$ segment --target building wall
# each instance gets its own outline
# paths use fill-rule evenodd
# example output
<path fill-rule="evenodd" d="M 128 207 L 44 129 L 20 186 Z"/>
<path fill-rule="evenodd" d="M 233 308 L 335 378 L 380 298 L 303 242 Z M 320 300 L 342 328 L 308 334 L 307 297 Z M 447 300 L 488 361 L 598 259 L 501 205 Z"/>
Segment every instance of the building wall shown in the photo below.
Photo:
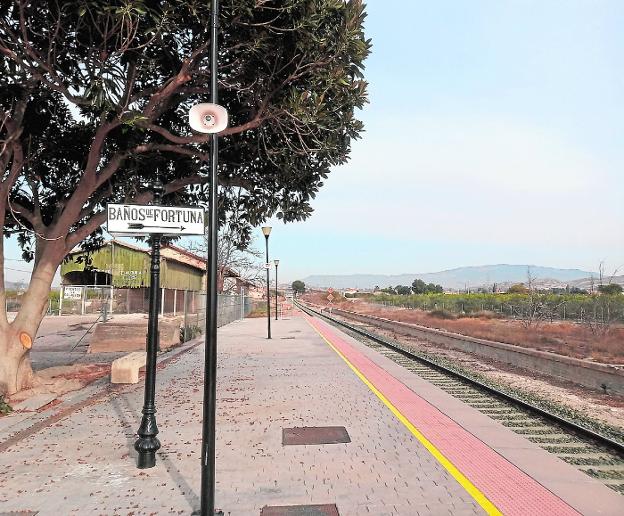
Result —
<path fill-rule="evenodd" d="M 67 281 L 66 274 L 73 272 L 85 271 L 85 267 L 91 267 L 100 271 L 112 274 L 112 283 L 114 288 L 133 288 L 150 287 L 150 256 L 146 251 L 135 249 L 116 244 L 103 247 L 89 255 L 89 261 L 85 262 L 86 253 L 78 253 L 71 255 L 67 261 L 61 265 L 61 276 L 66 284 L 77 284 L 72 281 Z M 204 272 L 194 267 L 162 257 L 160 276 L 161 288 L 172 289 L 198 291 L 202 290 Z"/>

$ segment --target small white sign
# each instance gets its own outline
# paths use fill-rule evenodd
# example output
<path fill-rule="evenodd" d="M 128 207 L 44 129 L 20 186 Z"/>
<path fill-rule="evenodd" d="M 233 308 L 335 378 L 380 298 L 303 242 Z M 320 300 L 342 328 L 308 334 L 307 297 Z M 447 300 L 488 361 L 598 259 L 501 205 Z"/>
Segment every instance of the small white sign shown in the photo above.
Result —
<path fill-rule="evenodd" d="M 122 235 L 143 234 L 186 235 L 203 235 L 205 228 L 205 211 L 200 208 L 138 205 L 107 204 L 107 231 L 112 234 Z"/>
<path fill-rule="evenodd" d="M 81 299 L 82 297 L 82 287 L 78 287 L 66 286 L 65 288 L 64 286 L 64 291 L 63 295 L 64 299 Z"/>

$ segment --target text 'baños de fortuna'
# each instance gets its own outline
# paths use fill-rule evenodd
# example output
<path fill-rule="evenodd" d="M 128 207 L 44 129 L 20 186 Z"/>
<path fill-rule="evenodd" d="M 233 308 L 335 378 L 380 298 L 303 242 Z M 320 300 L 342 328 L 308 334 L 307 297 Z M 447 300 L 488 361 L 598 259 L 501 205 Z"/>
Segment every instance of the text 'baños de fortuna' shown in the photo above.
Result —
<path fill-rule="evenodd" d="M 203 210 L 190 210 L 178 208 L 155 207 L 143 206 L 108 206 L 108 221 L 142 222 L 167 223 L 204 224 L 204 214 Z"/>

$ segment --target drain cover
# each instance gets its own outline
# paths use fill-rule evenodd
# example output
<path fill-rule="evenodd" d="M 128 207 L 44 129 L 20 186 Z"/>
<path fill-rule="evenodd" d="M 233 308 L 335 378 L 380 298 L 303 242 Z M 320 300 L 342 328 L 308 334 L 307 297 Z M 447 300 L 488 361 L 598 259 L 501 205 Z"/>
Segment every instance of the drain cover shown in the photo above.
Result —
<path fill-rule="evenodd" d="M 327 504 L 325 505 L 308 505 L 286 506 L 266 506 L 262 508 L 260 516 L 339 516 L 339 513 L 335 504 Z"/>
<path fill-rule="evenodd" d="M 352 442 L 345 427 L 339 426 L 334 426 L 330 427 L 305 427 L 283 428 L 283 445 L 312 445 L 327 444 L 348 443 Z"/>

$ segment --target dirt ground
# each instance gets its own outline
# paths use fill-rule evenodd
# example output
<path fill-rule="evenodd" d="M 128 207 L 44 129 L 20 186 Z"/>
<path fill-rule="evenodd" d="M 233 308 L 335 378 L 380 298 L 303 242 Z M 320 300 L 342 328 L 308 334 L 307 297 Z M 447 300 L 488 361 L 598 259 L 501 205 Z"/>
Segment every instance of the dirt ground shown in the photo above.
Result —
<path fill-rule="evenodd" d="M 338 308 L 342 308 L 367 315 L 372 315 L 398 321 L 417 324 L 433 328 L 445 330 L 473 337 L 507 343 L 582 359 L 589 359 L 599 362 L 624 366 L 624 327 L 614 325 L 606 335 L 595 335 L 589 328 L 575 323 L 559 321 L 555 322 L 542 322 L 538 325 L 527 328 L 519 321 L 506 319 L 494 318 L 485 313 L 480 317 L 464 317 L 453 319 L 443 319 L 433 316 L 427 311 L 394 307 L 386 307 L 366 302 L 360 299 L 348 300 L 337 296 L 333 303 Z M 321 306 L 327 306 L 326 293 L 306 294 L 306 299 Z"/>
<path fill-rule="evenodd" d="M 88 353 L 88 348 L 98 315 L 72 315 L 70 316 L 46 316 L 43 320 L 31 351 L 31 362 L 34 370 L 37 374 L 35 386 L 31 389 L 22 391 L 12 396 L 9 401 L 13 404 L 38 394 L 54 394 L 59 396 L 79 389 L 97 379 L 110 374 L 110 363 L 127 352 L 95 353 Z M 148 317 L 144 314 L 114 315 L 114 321 L 142 319 Z"/>

